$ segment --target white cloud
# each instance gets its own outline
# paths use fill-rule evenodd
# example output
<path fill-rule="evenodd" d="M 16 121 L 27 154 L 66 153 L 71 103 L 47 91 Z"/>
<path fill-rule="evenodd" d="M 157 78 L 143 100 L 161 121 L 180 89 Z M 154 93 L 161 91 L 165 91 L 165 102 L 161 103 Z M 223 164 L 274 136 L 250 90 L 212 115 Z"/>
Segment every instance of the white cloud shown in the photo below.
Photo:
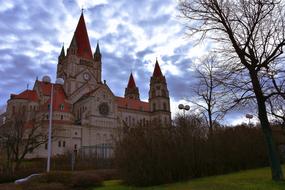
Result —
<path fill-rule="evenodd" d="M 84 9 L 88 9 L 88 8 L 103 4 L 106 4 L 107 2 L 107 0 L 95 0 L 97 1 L 93 0 L 76 0 L 77 5 L 82 8 Z"/>
<path fill-rule="evenodd" d="M 5 0 L 1 2 L 0 11 L 1 12 L 3 12 L 13 8 L 14 6 L 13 1 L 11 0 Z"/>

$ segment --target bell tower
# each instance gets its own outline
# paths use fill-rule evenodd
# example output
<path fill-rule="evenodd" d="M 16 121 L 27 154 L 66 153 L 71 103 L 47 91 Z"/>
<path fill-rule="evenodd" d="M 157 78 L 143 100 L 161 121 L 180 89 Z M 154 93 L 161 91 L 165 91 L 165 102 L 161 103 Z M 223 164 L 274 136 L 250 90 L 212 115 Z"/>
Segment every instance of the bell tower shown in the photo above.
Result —
<path fill-rule="evenodd" d="M 150 109 L 152 113 L 152 121 L 167 125 L 170 124 L 171 120 L 170 104 L 169 93 L 167 86 L 166 79 L 163 75 L 160 68 L 158 61 L 156 60 L 154 71 L 150 81 L 149 99 Z"/>
<path fill-rule="evenodd" d="M 64 83 L 64 89 L 71 103 L 77 100 L 81 96 L 91 91 L 96 88 L 101 81 L 101 72 L 102 66 L 100 49 L 98 43 L 93 57 L 86 26 L 84 18 L 83 11 L 80 17 L 72 39 L 70 45 L 67 49 L 66 56 L 64 50 L 64 46 L 62 49 L 58 59 L 57 74 L 57 78 L 63 78 L 65 82 Z"/>

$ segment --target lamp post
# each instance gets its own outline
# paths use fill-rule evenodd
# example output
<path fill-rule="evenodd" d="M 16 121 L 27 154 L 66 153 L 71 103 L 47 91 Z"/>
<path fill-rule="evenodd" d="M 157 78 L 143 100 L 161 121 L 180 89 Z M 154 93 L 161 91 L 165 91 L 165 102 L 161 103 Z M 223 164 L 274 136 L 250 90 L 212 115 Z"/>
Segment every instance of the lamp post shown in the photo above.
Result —
<path fill-rule="evenodd" d="M 54 84 L 51 83 L 50 105 L 49 108 L 49 120 L 48 137 L 48 149 L 47 168 L 47 172 L 51 171 L 50 170 L 50 166 L 51 152 L 52 144 L 51 146 L 52 132 L 52 118 L 53 108 L 53 104 Z M 55 83 L 56 84 L 64 85 L 62 84 L 64 84 L 64 80 L 62 78 L 58 78 Z M 50 82 L 50 78 L 46 78 L 46 81 L 42 80 L 45 82 Z"/>
<path fill-rule="evenodd" d="M 183 116 L 185 119 L 185 112 L 190 110 L 190 106 L 188 105 L 179 104 L 178 107 L 180 110 L 183 110 Z"/>
<path fill-rule="evenodd" d="M 249 119 L 248 125 L 250 125 L 250 121 L 253 117 L 253 115 L 251 114 L 246 114 L 246 118 Z"/>

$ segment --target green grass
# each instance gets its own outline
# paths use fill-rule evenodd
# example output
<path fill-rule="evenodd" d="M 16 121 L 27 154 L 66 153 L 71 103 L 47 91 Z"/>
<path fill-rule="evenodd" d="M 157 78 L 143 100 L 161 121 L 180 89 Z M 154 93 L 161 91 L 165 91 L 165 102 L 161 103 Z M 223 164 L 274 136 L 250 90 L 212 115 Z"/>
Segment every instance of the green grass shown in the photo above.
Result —
<path fill-rule="evenodd" d="M 195 179 L 189 181 L 170 184 L 141 188 L 126 186 L 121 184 L 121 181 L 117 180 L 107 181 L 104 183 L 104 187 L 96 188 L 96 190 L 149 190 L 153 189 L 158 190 L 285 190 L 285 181 L 279 182 L 275 182 L 271 180 L 271 173 L 269 168 L 262 168 L 259 169 L 243 171 L 226 175 L 215 176 Z M 283 171 L 285 171 L 285 166 L 283 166 Z"/>

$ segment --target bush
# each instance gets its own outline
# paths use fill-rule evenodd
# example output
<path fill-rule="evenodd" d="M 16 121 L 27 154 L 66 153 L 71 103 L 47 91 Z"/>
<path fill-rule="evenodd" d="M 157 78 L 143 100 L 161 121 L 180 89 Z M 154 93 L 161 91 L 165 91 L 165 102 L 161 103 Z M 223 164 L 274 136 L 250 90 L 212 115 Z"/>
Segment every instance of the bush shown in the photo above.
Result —
<path fill-rule="evenodd" d="M 50 189 L 54 190 L 60 189 L 80 188 L 93 187 L 97 187 L 102 185 L 102 178 L 95 172 L 97 171 L 82 171 L 78 172 L 56 171 L 51 171 L 53 172 L 46 173 L 42 175 L 33 177 L 32 179 L 22 185 L 24 189 L 28 188 L 28 186 L 31 190 L 44 189 Z M 41 187 L 42 188 L 37 188 L 37 187 Z M 51 184 L 50 186 L 48 185 Z"/>
<path fill-rule="evenodd" d="M 211 135 L 208 132 L 207 128 L 203 126 L 203 123 L 196 119 L 195 122 L 191 120 L 184 121 L 178 125 L 170 127 L 165 127 L 157 125 L 147 126 L 144 127 L 140 126 L 124 130 L 123 138 L 118 141 L 115 152 L 117 164 L 120 176 L 126 183 L 138 186 L 146 186 L 166 183 L 204 176 L 220 174 L 268 165 L 266 149 L 261 129 L 256 127 L 239 126 L 235 127 L 216 127 Z"/>
<path fill-rule="evenodd" d="M 78 188 L 79 187 L 83 188 L 90 187 L 97 187 L 102 186 L 102 179 L 99 175 L 94 172 L 85 172 L 81 171 L 83 172 L 77 172 L 73 174 L 72 179 L 70 182 L 70 186 Z"/>
<path fill-rule="evenodd" d="M 69 188 L 64 185 L 60 183 L 53 183 L 55 182 L 49 183 L 41 183 L 33 182 L 35 183 L 27 182 L 29 183 L 22 184 L 22 189 L 27 190 L 68 190 Z"/>

